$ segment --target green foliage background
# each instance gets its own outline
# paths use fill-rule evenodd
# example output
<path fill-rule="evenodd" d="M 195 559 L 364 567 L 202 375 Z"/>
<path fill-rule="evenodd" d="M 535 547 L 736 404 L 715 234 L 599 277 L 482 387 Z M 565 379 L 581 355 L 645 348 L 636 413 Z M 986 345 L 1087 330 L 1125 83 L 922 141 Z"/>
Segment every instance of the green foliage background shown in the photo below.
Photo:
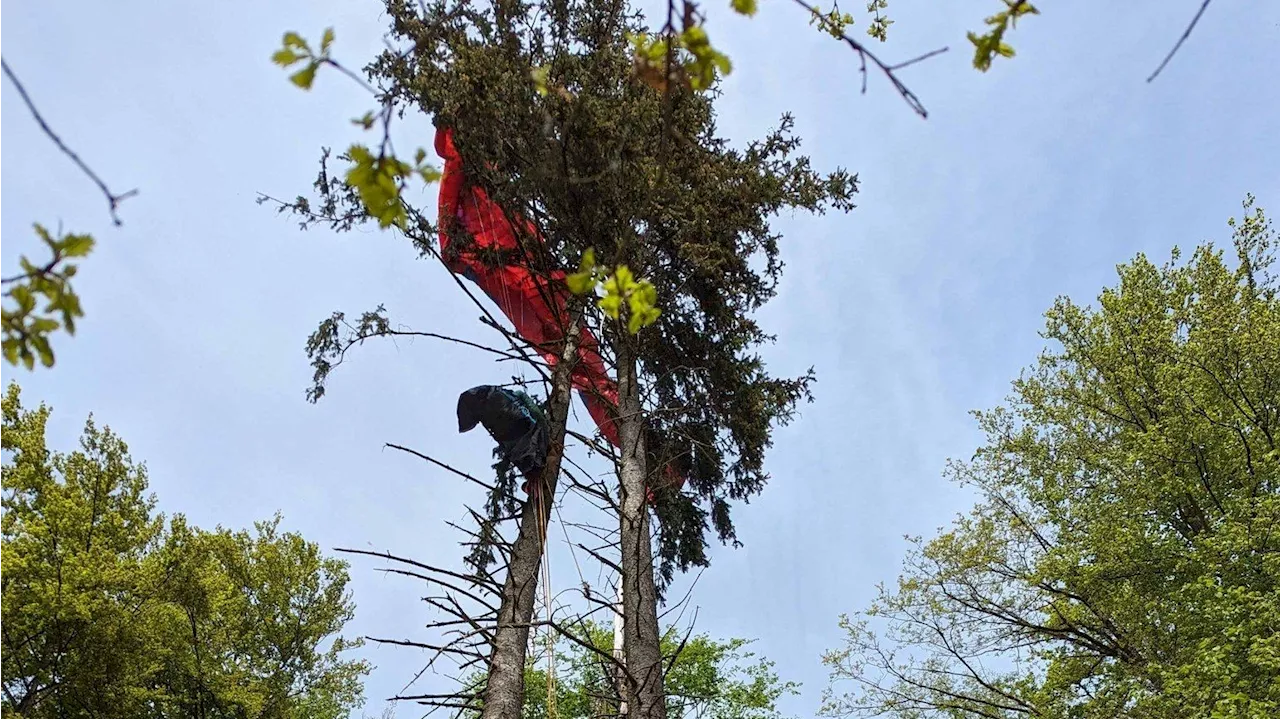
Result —
<path fill-rule="evenodd" d="M 361 704 L 361 681 L 371 668 L 365 661 L 343 658 L 346 650 L 360 646 L 338 634 L 353 613 L 345 562 L 321 556 L 318 546 L 279 528 L 280 517 L 256 524 L 254 531 L 198 530 L 178 514 L 168 520 L 155 512 L 155 499 L 147 494 L 146 466 L 133 462 L 122 439 L 89 418 L 77 451 L 54 452 L 44 444 L 49 408 L 23 409 L 17 384 L 10 384 L 3 399 L 3 543 L 2 548 L 3 716 L 33 719 L 48 717 L 175 717 L 283 719 L 339 719 Z"/>
<path fill-rule="evenodd" d="M 828 694 L 828 716 L 1085 717 L 1272 717 L 1280 715 L 1280 314 L 1273 228 L 1250 196 L 1243 220 L 1232 220 L 1234 258 L 1208 243 L 1197 247 L 1184 264 L 1176 248 L 1171 261 L 1159 266 L 1141 255 L 1119 269 L 1119 286 L 1104 290 L 1092 308 L 1060 298 L 1048 313 L 1044 335 L 1053 345 L 1016 381 L 1007 405 L 975 415 L 988 440 L 970 461 L 951 464 L 950 477 L 977 490 L 982 500 L 947 531 L 927 542 L 918 540 L 895 587 L 882 589 L 868 611 L 842 621 L 847 644 L 825 658 L 837 682 L 854 688 Z"/>
<path fill-rule="evenodd" d="M 682 633 L 669 626 L 661 638 L 662 651 L 670 663 L 665 682 L 669 719 L 784 719 L 776 704 L 781 697 L 798 694 L 799 684 L 780 679 L 772 662 L 749 651 L 750 640 L 738 638 L 721 641 L 704 634 Z M 553 714 L 557 719 L 593 719 L 618 712 L 618 697 L 611 673 L 613 665 L 605 658 L 613 652 L 612 628 L 586 619 L 574 631 L 589 640 L 592 648 L 559 639 L 555 642 L 556 660 L 555 707 Z M 546 646 L 540 638 L 535 638 L 525 675 L 526 695 L 523 719 L 548 719 Z M 475 674 L 469 680 L 471 686 L 483 686 L 483 675 Z"/>

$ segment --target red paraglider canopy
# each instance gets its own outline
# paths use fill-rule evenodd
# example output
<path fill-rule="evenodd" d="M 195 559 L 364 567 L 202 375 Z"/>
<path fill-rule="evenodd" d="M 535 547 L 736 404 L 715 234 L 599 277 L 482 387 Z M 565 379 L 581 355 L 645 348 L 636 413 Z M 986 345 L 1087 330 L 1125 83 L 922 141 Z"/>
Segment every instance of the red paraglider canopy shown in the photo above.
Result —
<path fill-rule="evenodd" d="M 476 250 L 492 249 L 508 251 L 519 257 L 520 246 L 516 229 L 519 222 L 525 235 L 541 240 L 541 235 L 533 224 L 519 215 L 510 216 L 480 188 L 465 181 L 462 160 L 454 145 L 452 128 L 440 127 L 436 132 L 435 149 L 444 162 L 439 199 L 440 250 L 450 270 L 474 282 L 491 298 L 512 323 L 517 334 L 539 349 L 546 361 L 553 366 L 559 360 L 555 347 L 564 337 L 560 318 L 565 316 L 570 293 L 565 283 L 565 274 L 561 269 L 539 275 L 522 262 L 491 266 L 479 257 Z M 613 419 L 618 400 L 618 389 L 600 353 L 597 337 L 585 326 L 581 328 L 577 360 L 571 379 L 603 436 L 615 447 L 621 444 Z M 451 254 L 446 224 L 453 216 L 474 240 L 475 249 Z M 685 480 L 669 465 L 665 471 L 678 488 Z"/>

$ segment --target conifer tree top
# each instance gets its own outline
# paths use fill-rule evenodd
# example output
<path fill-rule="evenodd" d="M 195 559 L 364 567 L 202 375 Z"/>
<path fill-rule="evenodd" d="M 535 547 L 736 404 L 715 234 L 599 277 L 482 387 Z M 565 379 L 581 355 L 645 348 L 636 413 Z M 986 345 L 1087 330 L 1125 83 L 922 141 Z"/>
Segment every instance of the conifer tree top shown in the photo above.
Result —
<path fill-rule="evenodd" d="M 751 315 L 774 295 L 782 270 L 778 235 L 769 220 L 785 208 L 852 210 L 857 177 L 840 170 L 824 176 L 800 155 L 790 115 L 770 134 L 738 150 L 716 132 L 714 104 L 720 90 L 694 91 L 673 82 L 660 92 L 636 77 L 634 38 L 650 30 L 642 17 L 625 3 L 585 0 L 575 2 L 474 4 L 447 0 L 426 5 L 388 0 L 393 46 L 367 68 L 370 80 L 401 107 L 419 110 L 452 130 L 472 181 L 505 207 L 534 221 L 547 241 L 526 248 L 537 267 L 572 269 L 589 248 L 604 266 L 623 264 L 658 288 L 659 320 L 634 336 L 601 322 L 607 346 L 627 341 L 638 357 L 653 438 L 651 472 L 673 460 L 688 473 L 684 493 L 658 493 L 661 575 L 707 563 L 705 532 L 713 526 L 720 540 L 736 542 L 729 504 L 760 492 L 767 479 L 762 460 L 774 427 L 791 419 L 797 402 L 808 397 L 812 373 L 794 379 L 771 376 L 756 351 L 772 339 Z M 422 211 L 413 213 L 407 231 L 419 244 L 432 245 L 436 232 Z M 327 200 L 351 202 L 333 183 L 320 183 Z"/>

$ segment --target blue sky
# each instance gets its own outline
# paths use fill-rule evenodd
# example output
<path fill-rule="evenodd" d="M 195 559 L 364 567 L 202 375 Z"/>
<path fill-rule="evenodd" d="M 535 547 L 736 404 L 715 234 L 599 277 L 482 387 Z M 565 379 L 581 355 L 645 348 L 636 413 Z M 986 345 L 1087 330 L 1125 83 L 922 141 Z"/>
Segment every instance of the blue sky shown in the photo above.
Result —
<path fill-rule="evenodd" d="M 964 35 L 998 4 L 893 2 L 891 60 L 950 44 L 953 51 L 903 73 L 932 114 L 922 122 L 877 75 L 861 96 L 855 56 L 813 31 L 794 5 L 768 1 L 752 21 L 712 5 L 710 32 L 736 64 L 721 103 L 721 128 L 737 143 L 760 135 L 788 110 L 818 167 L 845 166 L 861 176 L 860 208 L 847 215 L 781 217 L 787 274 L 779 296 L 762 314 L 780 340 L 766 355 L 779 374 L 817 367 L 817 401 L 776 437 L 767 492 L 736 513 L 742 550 L 719 549 L 694 591 L 702 631 L 759 639 L 755 648 L 805 689 L 784 708 L 801 716 L 812 714 L 826 680 L 819 654 L 839 644 L 836 616 L 865 606 L 878 582 L 892 581 L 906 547 L 903 534 L 930 534 L 967 506 L 969 497 L 940 477 L 946 458 L 968 458 L 980 440 L 967 411 L 994 405 L 1040 348 L 1041 316 L 1057 294 L 1088 302 L 1137 251 L 1163 261 L 1172 246 L 1230 238 L 1224 223 L 1248 191 L 1279 213 L 1280 4 L 1214 4 L 1160 80 L 1144 83 L 1199 3 L 1047 3 L 1012 36 L 1019 55 L 984 75 L 972 70 Z M 54 445 L 70 446 L 89 411 L 120 433 L 149 469 L 163 511 L 186 513 L 197 525 L 241 527 L 281 510 L 286 524 L 325 546 L 363 546 L 456 564 L 458 536 L 445 527 L 476 495 L 456 479 L 380 445 L 397 441 L 477 472 L 487 467 L 489 444 L 480 434 L 457 436 L 452 413 L 458 391 L 506 374 L 461 348 L 421 342 L 368 345 L 335 374 L 328 397 L 314 407 L 302 399 L 310 375 L 302 344 L 319 320 L 336 308 L 355 313 L 384 302 L 396 319 L 421 330 L 485 339 L 470 306 L 437 264 L 417 260 L 407 242 L 388 233 L 308 231 L 254 203 L 258 191 L 287 198 L 309 190 L 321 145 L 342 146 L 360 134 L 348 122 L 369 108 L 362 91 L 330 72 L 300 93 L 266 60 L 287 28 L 315 38 L 326 25 L 337 28 L 336 55 L 357 66 L 378 50 L 385 20 L 378 3 L 286 1 L 267 3 L 10 3 L 4 12 L 3 54 L 54 127 L 118 192 L 137 186 L 142 193 L 121 206 L 124 227 L 112 228 L 98 191 L 40 134 L 8 81 L 3 85 L 3 268 L 10 275 L 19 253 L 35 251 L 30 222 L 95 233 L 100 243 L 76 282 L 88 311 L 74 340 L 58 342 L 58 366 L 50 372 L 3 371 L 21 381 L 27 401 L 52 404 Z M 422 590 L 356 561 L 351 574 L 358 611 L 352 633 L 411 638 L 429 617 L 417 599 Z M 368 684 L 371 713 L 415 672 L 421 657 L 405 650 L 369 650 L 378 667 Z M 420 117 L 399 127 L 399 145 L 430 147 L 430 124 Z M 558 590 L 577 581 L 564 546 L 552 546 Z M 433 206 L 434 187 L 414 198 Z"/>

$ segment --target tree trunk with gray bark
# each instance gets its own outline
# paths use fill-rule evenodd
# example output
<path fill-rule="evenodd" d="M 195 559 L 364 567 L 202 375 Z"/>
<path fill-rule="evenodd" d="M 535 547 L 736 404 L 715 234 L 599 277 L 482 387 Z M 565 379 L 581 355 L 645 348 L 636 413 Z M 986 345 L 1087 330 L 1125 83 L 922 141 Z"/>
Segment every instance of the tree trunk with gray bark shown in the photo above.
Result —
<path fill-rule="evenodd" d="M 562 462 L 568 412 L 571 396 L 571 377 L 580 335 L 579 325 L 581 313 L 575 308 L 570 314 L 566 339 L 557 363 L 552 371 L 552 390 L 548 409 L 549 431 L 549 451 L 538 491 L 544 499 L 541 503 L 532 493 L 527 498 L 521 515 L 518 535 L 513 544 L 503 588 L 484 692 L 481 719 L 521 719 L 525 699 L 525 669 L 531 622 L 535 603 L 540 565 L 545 547 L 541 529 L 547 526 Z"/>
<path fill-rule="evenodd" d="M 617 422 L 621 444 L 619 473 L 620 485 L 620 530 L 624 617 L 624 648 L 627 678 L 626 698 L 629 718 L 637 719 L 666 719 L 663 667 L 657 612 L 657 594 L 654 575 L 649 511 L 646 494 L 647 468 L 643 413 L 639 397 L 636 357 L 629 345 L 630 337 L 618 340 L 616 349 L 619 383 L 619 414 Z"/>

